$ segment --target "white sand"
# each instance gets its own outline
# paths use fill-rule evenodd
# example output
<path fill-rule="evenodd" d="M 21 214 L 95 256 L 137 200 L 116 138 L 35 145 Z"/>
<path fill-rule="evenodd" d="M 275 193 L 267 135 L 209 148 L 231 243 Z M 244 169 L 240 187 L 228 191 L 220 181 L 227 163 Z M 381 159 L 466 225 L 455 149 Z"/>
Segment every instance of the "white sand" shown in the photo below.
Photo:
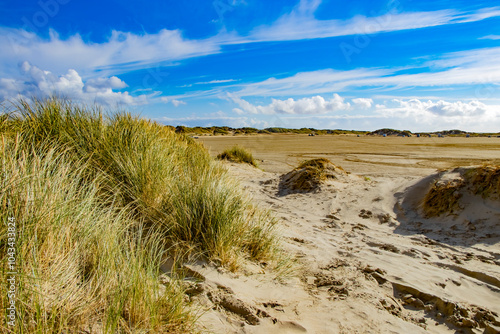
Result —
<path fill-rule="evenodd" d="M 256 265 L 249 265 L 236 275 L 202 263 L 190 265 L 193 275 L 202 278 L 191 298 L 205 310 L 199 321 L 206 330 L 216 333 L 480 333 L 495 333 L 500 323 L 500 210 L 498 206 L 473 198 L 463 198 L 471 202 L 462 215 L 425 219 L 415 208 L 432 179 L 415 176 L 373 177 L 368 180 L 361 176 L 351 175 L 341 180 L 332 181 L 316 193 L 278 195 L 280 174 L 265 172 L 248 166 L 228 164 L 232 174 L 241 181 L 242 186 L 261 206 L 271 208 L 281 220 L 280 230 L 284 238 L 284 246 L 300 263 L 297 277 L 280 283 L 273 279 L 272 273 Z"/>

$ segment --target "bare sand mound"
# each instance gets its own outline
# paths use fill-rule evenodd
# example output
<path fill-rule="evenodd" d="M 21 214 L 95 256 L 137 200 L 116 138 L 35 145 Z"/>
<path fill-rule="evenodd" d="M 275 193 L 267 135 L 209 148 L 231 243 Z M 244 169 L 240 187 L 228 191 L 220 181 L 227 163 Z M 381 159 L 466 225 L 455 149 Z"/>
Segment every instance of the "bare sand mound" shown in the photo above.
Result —
<path fill-rule="evenodd" d="M 319 158 L 317 159 L 307 160 L 303 162 L 295 169 L 281 176 L 280 181 L 280 194 L 284 195 L 292 193 L 305 193 L 320 190 L 322 185 L 326 184 L 331 180 L 339 180 L 346 179 L 348 174 L 342 167 L 334 165 L 330 160 L 323 158 Z"/>

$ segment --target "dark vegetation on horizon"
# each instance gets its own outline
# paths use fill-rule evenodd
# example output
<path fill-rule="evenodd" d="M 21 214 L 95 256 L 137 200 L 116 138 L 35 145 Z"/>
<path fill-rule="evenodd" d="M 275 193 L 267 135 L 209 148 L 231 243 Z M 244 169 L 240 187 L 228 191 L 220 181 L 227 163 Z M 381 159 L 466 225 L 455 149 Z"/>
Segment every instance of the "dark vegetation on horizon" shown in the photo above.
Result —
<path fill-rule="evenodd" d="M 345 130 L 336 129 L 338 130 L 320 130 L 312 128 L 288 129 L 289 128 L 274 127 L 262 129 L 258 129 L 249 127 L 237 128 L 233 128 L 226 126 L 218 127 L 220 126 L 204 127 L 193 127 L 179 126 L 175 127 L 171 126 L 166 126 L 178 133 L 197 135 L 244 135 L 267 134 L 278 134 L 282 133 L 293 134 L 315 134 L 319 135 L 334 134 L 365 134 L 369 132 L 365 131 Z"/>
<path fill-rule="evenodd" d="M 340 135 L 344 135 L 395 136 L 439 136 L 462 137 L 466 136 L 477 137 L 499 136 L 500 132 L 496 133 L 486 133 L 468 132 L 460 130 L 447 130 L 431 132 L 412 132 L 408 130 L 401 130 L 386 128 L 370 131 L 347 130 L 339 129 L 326 129 L 304 128 L 296 129 L 290 128 L 272 127 L 263 129 L 259 129 L 250 127 L 234 128 L 226 126 L 198 127 L 193 127 L 179 126 L 175 127 L 168 125 L 166 126 L 177 133 L 203 136 L 232 135 L 246 135 L 269 134 L 289 134 Z"/>

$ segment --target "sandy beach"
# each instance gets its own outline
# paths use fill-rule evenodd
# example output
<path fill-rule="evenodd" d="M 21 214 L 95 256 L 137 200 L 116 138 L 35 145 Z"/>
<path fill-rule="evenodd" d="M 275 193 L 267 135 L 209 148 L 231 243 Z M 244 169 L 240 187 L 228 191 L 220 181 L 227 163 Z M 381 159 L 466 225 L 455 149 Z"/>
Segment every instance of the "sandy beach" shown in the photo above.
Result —
<path fill-rule="evenodd" d="M 260 162 L 260 169 L 241 164 L 227 163 L 229 170 L 253 200 L 264 208 L 270 208 L 280 220 L 279 227 L 285 248 L 297 262 L 296 276 L 279 281 L 262 265 L 249 265 L 239 272 L 231 273 L 204 263 L 196 263 L 189 266 L 195 286 L 190 298 L 202 309 L 200 322 L 207 331 L 217 333 L 498 333 L 500 324 L 500 207 L 477 196 L 463 197 L 460 212 L 426 219 L 419 206 L 424 195 L 436 180 L 457 177 L 451 172 L 438 174 L 438 170 L 500 162 L 500 138 L 383 138 L 379 137 L 278 135 L 268 136 L 199 137 L 213 156 L 236 143 L 249 149 Z M 301 160 L 325 157 L 347 171 L 310 193 L 283 191 L 282 175 L 292 170 Z"/>

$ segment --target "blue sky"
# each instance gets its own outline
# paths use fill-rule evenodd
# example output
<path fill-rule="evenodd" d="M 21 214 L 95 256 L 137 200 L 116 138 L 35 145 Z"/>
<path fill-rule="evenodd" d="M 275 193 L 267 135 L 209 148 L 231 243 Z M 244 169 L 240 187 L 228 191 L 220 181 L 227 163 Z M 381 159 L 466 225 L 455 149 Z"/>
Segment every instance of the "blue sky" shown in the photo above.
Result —
<path fill-rule="evenodd" d="M 21 1 L 1 0 L 0 5 L 0 100 L 12 101 L 20 97 L 59 95 L 83 102 L 100 104 L 109 109 L 123 108 L 165 124 L 196 126 L 226 125 L 234 127 L 250 126 L 260 128 L 272 126 L 371 130 L 388 127 L 418 131 L 431 131 L 456 128 L 472 131 L 500 131 L 500 7 L 497 1 L 408 1 L 404 0 L 368 1 L 301 0 L 292 1 L 228 0 L 192 1 L 133 1 L 25 0 Z"/>

